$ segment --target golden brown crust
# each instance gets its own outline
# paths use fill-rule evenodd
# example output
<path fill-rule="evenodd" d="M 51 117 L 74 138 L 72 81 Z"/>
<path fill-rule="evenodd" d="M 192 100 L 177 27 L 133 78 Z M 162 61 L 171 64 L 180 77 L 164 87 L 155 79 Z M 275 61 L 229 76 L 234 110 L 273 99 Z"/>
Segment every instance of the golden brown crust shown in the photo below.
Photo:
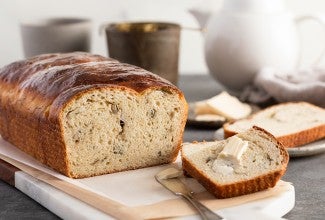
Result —
<path fill-rule="evenodd" d="M 303 145 L 321 139 L 325 137 L 325 124 L 324 124 L 309 129 L 287 135 L 281 136 L 277 136 L 276 139 L 280 141 L 286 148 L 291 148 Z M 237 122 L 235 121 L 231 122 L 230 122 L 223 125 L 224 133 L 224 137 L 227 138 L 237 134 L 237 132 L 233 130 L 230 129 L 229 126 Z M 247 118 L 242 120 L 250 120 L 255 117 L 255 115 L 259 113 L 258 112 L 254 114 L 253 114 Z M 320 108 L 309 103 L 304 102 L 300 102 L 298 103 L 302 103 L 305 105 L 309 105 L 315 108 Z M 284 103 L 278 105 L 286 105 L 294 103 L 292 102 L 287 102 L 289 103 Z M 276 106 L 271 106 L 261 111 L 268 110 L 269 108 L 273 108 Z M 237 121 L 241 121 L 241 119 L 240 120 Z"/>
<path fill-rule="evenodd" d="M 232 124 L 233 123 L 235 122 L 228 122 L 230 123 L 225 123 L 223 126 L 224 134 L 224 138 L 228 138 L 232 136 L 237 134 L 237 132 L 233 131 L 229 129 L 228 130 L 228 126 Z"/>
<path fill-rule="evenodd" d="M 252 193 L 274 187 L 276 184 L 284 174 L 286 170 L 289 160 L 289 156 L 283 145 L 278 141 L 277 141 L 273 135 L 261 128 L 255 126 L 252 128 L 263 132 L 271 139 L 276 143 L 282 157 L 282 165 L 281 169 L 251 179 L 244 181 L 236 182 L 229 184 L 221 185 L 212 180 L 190 162 L 186 157 L 182 156 L 182 165 L 183 169 L 187 175 L 189 175 L 197 180 L 211 193 L 220 199 L 233 197 Z"/>
<path fill-rule="evenodd" d="M 321 139 L 325 137 L 325 124 L 310 129 L 301 131 L 293 134 L 277 137 L 277 138 L 285 147 L 290 148 L 291 148 L 303 145 Z"/>
<path fill-rule="evenodd" d="M 218 198 L 222 199 L 227 198 L 248 194 L 274 187 L 278 180 L 282 177 L 285 172 L 285 169 L 274 172 L 249 180 L 241 182 L 234 183 L 226 185 L 219 185 L 215 184 L 212 180 L 203 175 L 203 173 L 195 167 L 185 158 L 182 160 L 183 168 L 189 175 L 198 180 L 207 190 Z"/>
<path fill-rule="evenodd" d="M 253 129 L 261 131 L 266 134 L 269 138 L 275 142 L 277 147 L 280 151 L 280 153 L 282 156 L 283 157 L 282 164 L 285 164 L 285 170 L 286 168 L 286 167 L 289 161 L 289 155 L 286 149 L 285 150 L 285 146 L 273 135 L 269 132 L 264 129 L 257 126 L 253 126 Z"/>
<path fill-rule="evenodd" d="M 94 89 L 103 88 L 113 88 L 123 90 L 131 90 L 140 94 L 149 89 L 158 89 L 178 94 L 185 107 L 186 102 L 183 94 L 178 88 L 167 81 L 153 74 L 138 67 L 121 63 L 115 60 L 97 55 L 93 55 L 81 52 L 61 54 L 47 54 L 38 56 L 25 60 L 12 63 L 0 69 L 0 133 L 4 139 L 31 155 L 43 163 L 68 176 L 71 176 L 68 166 L 67 154 L 62 134 L 62 126 L 60 122 L 60 115 L 65 105 L 75 97 Z M 185 126 L 186 116 L 185 115 L 183 123 Z M 180 136 L 179 146 L 182 140 Z"/>

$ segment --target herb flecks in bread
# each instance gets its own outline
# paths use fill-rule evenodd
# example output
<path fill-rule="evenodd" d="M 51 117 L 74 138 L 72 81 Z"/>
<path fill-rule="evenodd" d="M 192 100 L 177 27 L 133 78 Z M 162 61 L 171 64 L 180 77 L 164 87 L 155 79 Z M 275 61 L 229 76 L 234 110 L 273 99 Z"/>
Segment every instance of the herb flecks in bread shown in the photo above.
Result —
<path fill-rule="evenodd" d="M 183 94 L 179 89 L 167 81 L 153 74 L 138 67 L 121 63 L 113 59 L 81 52 L 62 54 L 49 54 L 41 55 L 13 63 L 0 69 L 0 133 L 3 138 L 48 166 L 70 177 L 79 178 L 157 165 L 172 162 L 177 156 L 181 143 L 187 115 L 187 105 Z"/>
<path fill-rule="evenodd" d="M 76 173 L 84 175 L 91 173 L 101 172 L 108 169 L 111 172 L 171 162 L 178 148 L 176 142 L 179 142 L 179 135 L 181 135 L 179 126 L 184 113 L 180 102 L 178 96 L 157 90 L 146 92 L 140 95 L 130 91 L 117 91 L 110 89 L 103 89 L 101 90 L 95 90 L 84 95 L 80 98 L 69 103 L 63 112 L 63 132 L 70 164 L 71 173 Z M 155 114 L 153 115 L 153 109 L 155 109 Z"/>
<path fill-rule="evenodd" d="M 234 142 L 230 139 L 221 141 L 196 143 L 194 144 L 183 144 L 182 151 L 182 155 L 183 169 L 191 176 L 197 179 L 204 187 L 218 198 L 225 198 L 247 194 L 263 190 L 274 186 L 284 173 L 287 166 L 289 157 L 287 152 L 282 145 L 272 135 L 260 128 L 256 127 L 234 136 L 239 139 L 235 141 L 239 145 L 230 151 L 234 153 L 230 154 L 235 156 L 235 160 L 231 157 L 224 157 L 224 150 L 228 143 Z"/>

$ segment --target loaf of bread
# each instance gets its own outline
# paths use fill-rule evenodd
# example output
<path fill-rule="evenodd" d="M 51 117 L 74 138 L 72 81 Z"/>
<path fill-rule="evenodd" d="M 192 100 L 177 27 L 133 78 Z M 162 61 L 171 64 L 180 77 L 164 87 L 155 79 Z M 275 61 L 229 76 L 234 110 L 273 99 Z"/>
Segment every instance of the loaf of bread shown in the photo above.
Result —
<path fill-rule="evenodd" d="M 100 56 L 79 52 L 74 53 L 41 55 L 25 60 L 13 63 L 0 69 L 0 133 L 3 138 L 46 165 L 61 173 L 74 178 L 80 178 L 162 164 L 172 162 L 176 157 L 180 148 L 187 115 L 187 104 L 181 91 L 169 82 L 140 68 Z"/>
<path fill-rule="evenodd" d="M 288 154 L 284 147 L 269 133 L 259 127 L 254 127 L 244 132 L 236 135 L 225 140 L 220 141 L 182 144 L 182 165 L 185 172 L 196 179 L 210 192 L 218 198 L 226 198 L 248 194 L 263 190 L 269 188 L 274 187 L 283 174 L 285 173 L 289 158 Z"/>
<path fill-rule="evenodd" d="M 325 137 L 325 110 L 317 106 L 304 102 L 293 102 L 289 103 L 284 103 L 272 106 L 256 113 L 245 119 L 238 120 L 234 122 L 223 124 L 225 138 L 244 131 L 250 128 L 254 125 L 258 126 L 266 130 L 272 134 L 286 147 L 296 147 Z"/>

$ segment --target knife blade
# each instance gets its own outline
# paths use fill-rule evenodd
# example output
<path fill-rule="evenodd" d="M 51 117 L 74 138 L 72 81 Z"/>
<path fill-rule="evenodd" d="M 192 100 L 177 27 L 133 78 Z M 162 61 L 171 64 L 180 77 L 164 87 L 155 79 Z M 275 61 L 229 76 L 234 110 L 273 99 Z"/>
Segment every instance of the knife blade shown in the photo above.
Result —
<path fill-rule="evenodd" d="M 156 180 L 162 185 L 176 195 L 183 197 L 185 199 L 191 204 L 195 207 L 201 216 L 202 219 L 206 220 L 210 220 L 214 219 L 215 220 L 222 219 L 222 217 L 218 215 L 211 210 L 205 206 L 193 196 L 194 192 L 187 188 L 183 182 L 178 178 L 182 173 L 181 171 L 175 168 L 169 168 L 167 169 L 162 171 L 155 175 Z"/>

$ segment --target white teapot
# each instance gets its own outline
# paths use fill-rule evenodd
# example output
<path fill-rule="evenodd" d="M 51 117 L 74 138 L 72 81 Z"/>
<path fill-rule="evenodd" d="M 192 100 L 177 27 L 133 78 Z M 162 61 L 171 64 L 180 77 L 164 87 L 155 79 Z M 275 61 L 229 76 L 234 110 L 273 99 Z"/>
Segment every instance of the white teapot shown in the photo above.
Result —
<path fill-rule="evenodd" d="M 300 56 L 300 41 L 297 30 L 296 23 L 306 19 L 316 19 L 325 26 L 324 20 L 319 16 L 313 15 L 303 16 L 296 18 L 288 11 L 287 11 L 283 0 L 224 0 L 221 10 L 215 14 L 211 16 L 209 12 L 196 9 L 189 10 L 198 20 L 201 26 L 207 30 L 205 34 L 205 59 L 211 75 L 229 89 L 235 91 L 239 91 L 252 82 L 255 75 L 262 67 L 270 66 L 284 71 L 295 69 L 298 63 Z"/>

